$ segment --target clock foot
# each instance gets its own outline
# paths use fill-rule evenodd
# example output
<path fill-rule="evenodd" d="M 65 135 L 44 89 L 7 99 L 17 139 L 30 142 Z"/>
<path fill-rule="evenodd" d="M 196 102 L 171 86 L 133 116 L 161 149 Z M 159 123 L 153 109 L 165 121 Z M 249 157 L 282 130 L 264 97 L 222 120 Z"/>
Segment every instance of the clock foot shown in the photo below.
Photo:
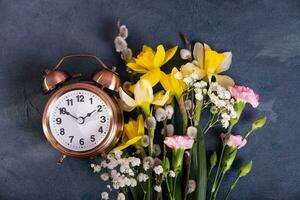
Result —
<path fill-rule="evenodd" d="M 57 163 L 59 165 L 61 165 L 66 157 L 66 155 L 62 154 L 61 155 Z"/>

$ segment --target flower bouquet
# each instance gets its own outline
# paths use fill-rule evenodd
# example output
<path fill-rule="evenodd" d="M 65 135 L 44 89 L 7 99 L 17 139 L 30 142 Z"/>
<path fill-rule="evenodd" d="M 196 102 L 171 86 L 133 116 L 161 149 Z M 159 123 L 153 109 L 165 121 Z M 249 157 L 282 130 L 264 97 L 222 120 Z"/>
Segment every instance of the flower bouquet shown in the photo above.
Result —
<path fill-rule="evenodd" d="M 231 168 L 239 150 L 245 146 L 249 137 L 266 123 L 267 118 L 263 117 L 253 122 L 245 134 L 233 134 L 234 128 L 238 123 L 246 104 L 250 104 L 255 109 L 259 104 L 259 97 L 253 90 L 247 87 L 235 85 L 233 79 L 223 74 L 230 67 L 232 59 L 232 52 L 219 53 L 205 43 L 197 42 L 192 45 L 186 35 L 181 35 L 186 46 L 180 50 L 180 56 L 185 64 L 171 69 L 169 73 L 162 71 L 162 67 L 168 64 L 178 50 L 177 46 L 167 49 L 162 45 L 158 45 L 155 50 L 148 46 L 144 45 L 141 51 L 135 58 L 127 43 L 128 29 L 118 21 L 117 26 L 118 34 L 114 41 L 116 52 L 120 53 L 121 59 L 126 63 L 129 80 L 124 83 L 123 87 L 119 89 L 120 103 L 124 111 L 130 113 L 130 117 L 124 128 L 124 133 L 120 142 L 105 158 L 90 165 L 96 173 L 100 173 L 100 178 L 108 184 L 101 195 L 101 199 L 118 199 L 148 200 L 157 199 L 184 200 L 191 199 L 196 200 L 217 199 L 221 186 L 227 191 L 225 199 L 229 198 L 230 194 L 237 184 L 239 180 L 250 172 L 252 167 L 252 160 L 241 165 L 237 173 L 236 178 L 230 186 L 222 186 L 222 182 Z M 219 134 L 222 146 L 220 154 L 214 151 L 207 159 L 205 140 L 206 135 L 212 133 L 212 128 L 221 126 L 224 130 Z"/>

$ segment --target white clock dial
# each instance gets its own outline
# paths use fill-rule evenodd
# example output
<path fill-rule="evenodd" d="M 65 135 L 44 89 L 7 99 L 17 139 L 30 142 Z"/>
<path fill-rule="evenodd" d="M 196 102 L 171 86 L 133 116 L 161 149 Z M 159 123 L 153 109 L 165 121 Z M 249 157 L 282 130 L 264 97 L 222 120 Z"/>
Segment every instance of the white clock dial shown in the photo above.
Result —
<path fill-rule="evenodd" d="M 69 150 L 78 151 L 86 151 L 92 149 L 101 143 L 107 135 L 110 129 L 111 121 L 110 117 L 111 115 L 111 111 L 101 98 L 92 92 L 85 90 L 72 90 L 59 97 L 52 105 L 49 112 L 49 125 L 52 134 L 58 143 Z"/>

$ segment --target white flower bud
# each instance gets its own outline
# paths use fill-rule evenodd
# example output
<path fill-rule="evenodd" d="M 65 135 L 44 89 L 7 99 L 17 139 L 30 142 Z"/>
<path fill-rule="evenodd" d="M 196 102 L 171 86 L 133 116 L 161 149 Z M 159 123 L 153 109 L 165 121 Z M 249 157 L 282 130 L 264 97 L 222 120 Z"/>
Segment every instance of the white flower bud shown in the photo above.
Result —
<path fill-rule="evenodd" d="M 192 180 L 189 180 L 188 183 L 188 190 L 187 194 L 189 194 L 195 191 L 196 187 L 196 181 Z"/>
<path fill-rule="evenodd" d="M 187 129 L 187 135 L 190 137 L 195 139 L 196 137 L 197 139 L 197 128 L 193 126 L 189 126 Z"/>
<path fill-rule="evenodd" d="M 157 165 L 159 166 L 155 166 L 153 170 L 154 170 L 155 174 L 159 175 L 163 173 L 163 169 L 161 165 Z"/>
<path fill-rule="evenodd" d="M 173 178 L 175 177 L 175 172 L 172 170 L 169 171 L 169 176 Z"/>
<path fill-rule="evenodd" d="M 167 126 L 166 124 L 166 128 L 165 132 L 166 130 L 166 134 L 169 138 L 169 136 L 173 136 L 174 132 L 174 128 L 173 124 L 168 124 Z"/>
<path fill-rule="evenodd" d="M 119 29 L 119 34 L 122 38 L 126 39 L 128 36 L 128 30 L 126 26 L 125 25 L 121 25 Z"/>
<path fill-rule="evenodd" d="M 100 177 L 103 181 L 107 181 L 109 178 L 109 174 L 108 173 L 104 173 L 100 175 Z"/>
<path fill-rule="evenodd" d="M 200 101 L 203 99 L 203 95 L 200 93 L 196 93 L 195 98 Z"/>
<path fill-rule="evenodd" d="M 121 52 L 121 58 L 126 61 L 129 62 L 132 58 L 133 54 L 131 49 L 129 48 L 127 48 Z"/>
<path fill-rule="evenodd" d="M 152 116 L 148 117 L 145 121 L 145 127 L 148 129 L 155 129 L 156 127 L 156 121 L 154 117 Z"/>
<path fill-rule="evenodd" d="M 162 189 L 161 186 L 157 185 L 155 185 L 154 188 L 155 191 L 159 193 L 163 190 Z"/>
<path fill-rule="evenodd" d="M 170 105 L 169 105 L 165 106 L 165 108 L 166 114 L 168 119 L 171 119 L 174 113 L 174 108 Z"/>
<path fill-rule="evenodd" d="M 164 121 L 167 117 L 166 111 L 162 108 L 157 108 L 159 109 L 156 109 L 155 113 L 155 117 L 158 122 Z"/>
<path fill-rule="evenodd" d="M 160 145 L 156 144 L 154 144 L 154 154 L 155 156 L 159 156 L 161 154 L 161 150 Z"/>
<path fill-rule="evenodd" d="M 213 115 L 214 114 L 218 113 L 218 110 L 216 106 L 212 106 L 210 109 L 210 111 Z"/>
<path fill-rule="evenodd" d="M 117 36 L 114 41 L 115 46 L 115 50 L 118 52 L 120 52 L 124 51 L 127 47 L 127 43 L 121 36 Z"/>
<path fill-rule="evenodd" d="M 180 57 L 184 60 L 191 59 L 192 57 L 191 51 L 190 51 L 187 49 L 181 49 L 180 52 Z"/>
<path fill-rule="evenodd" d="M 101 195 L 101 199 L 106 200 L 110 199 L 109 198 L 109 194 L 106 192 L 102 192 Z"/>
<path fill-rule="evenodd" d="M 117 200 L 125 200 L 126 198 L 124 194 L 123 193 L 119 193 L 117 197 Z"/>
<path fill-rule="evenodd" d="M 150 142 L 150 139 L 148 135 L 144 135 L 142 139 L 141 138 L 141 143 L 143 147 L 148 147 Z"/>

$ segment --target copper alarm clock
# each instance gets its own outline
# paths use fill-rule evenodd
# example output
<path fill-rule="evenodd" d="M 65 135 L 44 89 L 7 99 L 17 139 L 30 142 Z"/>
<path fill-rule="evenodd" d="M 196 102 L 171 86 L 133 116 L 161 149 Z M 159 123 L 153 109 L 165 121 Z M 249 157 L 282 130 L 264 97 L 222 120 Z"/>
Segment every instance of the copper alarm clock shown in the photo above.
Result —
<path fill-rule="evenodd" d="M 63 156 L 84 157 L 89 157 L 106 153 L 116 144 L 122 132 L 123 126 L 123 115 L 115 97 L 110 91 L 117 91 L 121 83 L 117 73 L 113 70 L 110 70 L 99 58 L 94 55 L 78 54 L 80 55 L 70 55 L 63 57 L 53 69 L 46 71 L 43 82 L 43 90 L 46 94 L 56 89 L 48 101 L 45 107 L 42 120 L 43 130 L 47 139 L 54 148 L 61 152 Z M 65 83 L 72 77 L 65 72 L 59 69 L 61 65 L 66 58 L 73 58 L 75 57 L 81 57 L 94 58 L 103 69 L 95 74 L 92 78 L 93 81 L 84 81 L 68 84 Z"/>

